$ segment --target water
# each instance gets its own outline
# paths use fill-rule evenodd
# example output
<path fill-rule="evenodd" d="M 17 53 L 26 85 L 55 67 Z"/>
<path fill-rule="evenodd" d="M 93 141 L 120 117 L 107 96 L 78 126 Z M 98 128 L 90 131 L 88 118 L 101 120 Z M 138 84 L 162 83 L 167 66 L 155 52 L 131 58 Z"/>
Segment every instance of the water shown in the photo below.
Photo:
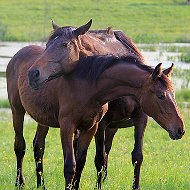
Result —
<path fill-rule="evenodd" d="M 171 49 L 171 47 L 176 50 L 179 48 L 189 48 L 190 50 L 190 43 L 161 43 L 159 44 L 138 44 L 138 46 L 141 50 L 142 53 L 147 61 L 148 65 L 155 66 L 159 63 L 163 63 L 163 68 L 167 68 L 171 66 L 171 63 L 174 63 L 175 68 L 190 69 L 190 64 L 188 63 L 181 62 L 179 59 L 182 53 L 180 52 L 172 52 L 169 50 L 166 49 Z M 146 50 L 148 46 L 150 50 L 153 46 L 153 49 L 156 49 L 155 51 L 153 50 L 151 52 L 151 50 L 146 51 Z"/>
<path fill-rule="evenodd" d="M 156 51 L 152 51 L 146 50 L 147 45 L 148 46 L 152 46 L 149 44 L 140 44 L 136 45 L 141 49 L 142 54 L 143 54 L 148 65 L 155 66 L 159 63 L 162 62 L 163 64 L 163 68 L 167 68 L 170 67 L 172 62 L 173 62 L 176 68 L 189 69 L 190 69 L 190 64 L 184 63 L 179 61 L 178 58 L 179 57 L 181 53 L 177 52 L 171 52 L 161 50 L 169 46 L 182 47 L 190 47 L 190 43 L 176 43 L 166 44 L 162 43 L 164 44 L 157 44 L 151 45 L 155 47 L 156 47 Z M 0 72 L 5 72 L 6 68 L 7 65 L 10 60 L 14 54 L 16 54 L 22 47 L 33 44 L 34 45 L 38 45 L 44 47 L 46 43 L 38 42 L 0 42 Z M 5 98 L 7 98 L 6 87 L 6 82 L 5 78 L 1 77 L 0 78 L 0 99 Z M 176 81 L 177 84 L 180 85 L 180 81 Z"/>
<path fill-rule="evenodd" d="M 43 47 L 44 45 L 45 47 L 45 44 L 41 42 L 0 42 L 0 72 L 5 72 L 6 68 L 7 65 L 10 60 L 13 56 L 14 55 L 22 48 L 29 45 L 38 45 Z"/>
<path fill-rule="evenodd" d="M 4 99 L 7 98 L 7 91 L 6 82 L 6 78 L 4 77 L 0 77 L 0 99 Z"/>

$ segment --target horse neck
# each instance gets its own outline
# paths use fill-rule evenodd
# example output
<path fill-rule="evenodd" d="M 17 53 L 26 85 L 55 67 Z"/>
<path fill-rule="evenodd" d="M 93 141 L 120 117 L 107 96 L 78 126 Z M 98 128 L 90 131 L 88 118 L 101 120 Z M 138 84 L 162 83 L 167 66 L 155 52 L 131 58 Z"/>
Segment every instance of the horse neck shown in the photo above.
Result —
<path fill-rule="evenodd" d="M 136 65 L 132 64 L 118 64 L 116 65 L 111 67 L 104 72 L 102 74 L 98 80 L 97 85 L 97 91 L 95 97 L 103 104 L 110 101 L 118 98 L 124 96 L 134 96 L 136 100 L 140 102 L 141 96 L 143 93 L 143 86 L 147 80 L 150 76 L 150 73 L 139 68 Z"/>

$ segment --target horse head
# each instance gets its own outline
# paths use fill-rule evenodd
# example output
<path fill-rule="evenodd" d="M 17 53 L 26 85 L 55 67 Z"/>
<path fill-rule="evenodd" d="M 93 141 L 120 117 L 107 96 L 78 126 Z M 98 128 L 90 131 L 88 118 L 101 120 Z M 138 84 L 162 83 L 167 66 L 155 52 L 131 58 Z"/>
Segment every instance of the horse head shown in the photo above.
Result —
<path fill-rule="evenodd" d="M 167 69 L 162 71 L 161 67 L 161 63 L 156 66 L 154 70 L 143 87 L 143 92 L 141 98 L 141 105 L 145 113 L 146 113 L 150 116 L 162 127 L 167 131 L 168 131 L 170 137 L 174 140 L 180 139 L 184 134 L 185 133 L 184 128 L 184 124 L 179 111 L 178 112 L 177 104 L 176 104 L 174 91 L 170 78 L 172 73 L 173 67 L 173 65 Z"/>
<path fill-rule="evenodd" d="M 79 59 L 79 55 L 80 51 L 79 46 L 77 40 L 80 35 L 84 35 L 89 29 L 92 23 L 92 18 L 88 23 L 77 28 L 71 27 L 60 27 L 53 22 L 55 21 L 52 21 L 52 25 L 53 29 L 52 35 L 50 36 L 45 49 L 41 56 L 38 58 L 28 71 L 29 82 L 32 87 L 35 88 L 44 83 L 60 76 L 64 74 L 67 74 L 71 72 L 75 69 L 76 64 Z"/>

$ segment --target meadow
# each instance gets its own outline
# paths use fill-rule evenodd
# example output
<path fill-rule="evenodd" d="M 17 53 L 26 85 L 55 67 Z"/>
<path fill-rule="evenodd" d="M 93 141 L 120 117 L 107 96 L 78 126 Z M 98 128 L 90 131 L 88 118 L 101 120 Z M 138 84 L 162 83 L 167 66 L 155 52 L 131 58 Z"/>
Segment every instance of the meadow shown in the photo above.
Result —
<path fill-rule="evenodd" d="M 172 42 L 190 42 L 190 5 L 187 5 L 186 0 L 162 0 L 158 1 L 152 0 L 143 0 L 139 1 L 135 0 L 110 0 L 112 1 L 104 0 L 83 0 L 82 2 L 77 0 L 57 0 L 53 1 L 47 0 L 42 1 L 34 0 L 0 0 L 0 40 L 9 41 L 39 41 L 43 40 L 48 36 L 51 29 L 51 19 L 53 19 L 60 25 L 64 25 L 79 26 L 85 23 L 92 18 L 93 22 L 92 29 L 106 28 L 106 27 L 111 26 L 115 29 L 123 30 L 127 34 L 137 43 L 149 43 Z"/>
<path fill-rule="evenodd" d="M 174 141 L 169 138 L 168 133 L 159 126 L 150 117 L 145 134 L 144 141 L 144 160 L 141 175 L 141 189 L 144 190 L 189 190 L 190 186 L 190 148 L 189 144 L 190 140 L 190 132 L 188 129 L 190 124 L 189 115 L 190 109 L 182 109 L 182 115 L 185 121 L 187 128 L 185 136 L 180 140 Z M 133 128 L 126 129 L 120 129 L 115 137 L 109 159 L 108 177 L 103 185 L 103 189 L 107 190 L 114 189 L 119 189 L 124 190 L 131 189 L 133 178 L 133 168 L 131 162 L 131 152 L 133 148 L 134 141 L 133 136 Z M 13 146 L 14 136 L 11 119 L 11 114 L 10 110 L 1 110 L 0 117 L 0 132 L 1 136 L 0 157 L 0 183 L 1 181 L 0 190 L 5 190 L 14 189 L 16 166 L 15 156 L 13 150 Z M 46 139 L 46 148 L 44 158 L 44 162 L 45 180 L 47 188 L 53 190 L 64 189 L 63 166 L 63 159 L 59 133 L 59 129 L 50 129 L 50 130 Z M 26 141 L 26 153 L 24 161 L 24 171 L 26 182 L 26 190 L 34 189 L 36 188 L 35 165 L 33 158 L 33 154 L 32 141 L 35 133 L 36 123 L 27 116 L 25 121 L 24 134 Z M 88 151 L 87 161 L 82 175 L 81 184 L 81 189 L 86 190 L 94 190 L 96 179 L 96 172 L 94 164 L 95 147 L 93 139 Z"/>

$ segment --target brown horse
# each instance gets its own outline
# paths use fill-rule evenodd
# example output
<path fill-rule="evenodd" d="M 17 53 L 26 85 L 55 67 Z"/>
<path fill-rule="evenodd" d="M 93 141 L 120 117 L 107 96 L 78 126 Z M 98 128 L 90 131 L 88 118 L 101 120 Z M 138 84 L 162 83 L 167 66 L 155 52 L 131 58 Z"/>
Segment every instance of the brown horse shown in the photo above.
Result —
<path fill-rule="evenodd" d="M 132 53 L 138 56 L 144 64 L 144 58 L 131 39 L 126 36 L 120 31 L 113 31 L 109 28 L 106 30 L 98 30 L 86 32 L 90 28 L 91 21 L 77 30 L 80 31 L 80 35 L 72 35 L 77 32 L 71 27 L 59 27 L 53 22 L 53 27 L 54 31 L 48 41 L 46 49 L 36 62 L 33 67 L 40 65 L 41 73 L 42 76 L 43 71 L 47 73 L 57 73 L 53 76 L 45 80 L 50 80 L 64 74 L 71 72 L 75 68 L 77 59 L 94 54 L 111 54 L 119 56 Z M 132 119 L 119 122 L 117 122 L 117 128 L 125 124 L 125 127 L 135 126 L 135 145 L 132 154 L 132 162 L 135 167 L 134 172 L 134 183 L 133 188 L 138 190 L 139 186 L 140 168 L 143 160 L 142 147 L 143 136 L 147 121 L 147 115 L 143 113 L 139 105 L 133 97 L 130 96 L 124 97 L 114 101 L 109 105 L 109 111 L 107 115 L 100 124 L 101 126 L 98 130 L 95 137 L 96 141 L 96 147 L 95 166 L 96 164 L 98 178 L 97 182 L 100 189 L 101 187 L 102 175 L 106 172 L 108 155 L 111 148 L 112 140 L 117 129 L 110 129 L 105 126 L 111 126 L 112 121 L 119 121 L 125 118 L 132 118 Z M 41 178 L 38 174 L 42 169 L 42 165 L 39 172 L 37 172 L 37 176 L 39 183 L 36 185 L 40 185 Z M 40 131 L 38 127 L 37 133 L 40 133 Z M 121 100 L 123 104 L 119 104 Z M 109 117 L 109 121 L 105 118 Z M 36 163 L 40 164 L 36 159 Z M 105 145 L 106 154 L 104 150 Z M 104 136 L 105 130 L 106 129 L 106 133 Z M 110 117 L 110 112 L 112 116 Z M 40 63 L 43 62 L 43 65 Z"/>
<path fill-rule="evenodd" d="M 90 22 L 76 30 L 71 27 L 59 27 L 52 21 L 54 31 L 48 41 L 46 49 L 33 66 L 34 67 L 40 67 L 41 73 L 45 72 L 50 74 L 55 73 L 55 77 L 51 75 L 49 79 L 45 80 L 50 80 L 59 76 L 70 72 L 75 68 L 77 60 L 82 57 L 94 54 L 111 54 L 120 56 L 132 53 L 138 56 L 144 64 L 144 58 L 133 42 L 120 31 L 113 31 L 109 28 L 106 30 L 98 30 L 86 32 L 89 28 L 91 24 L 91 20 Z M 138 102 L 132 96 L 128 96 L 112 101 L 109 105 L 109 111 L 100 123 L 101 127 L 99 127 L 95 137 L 96 145 L 96 150 L 95 163 L 97 170 L 98 181 L 97 179 L 98 188 L 101 188 L 102 175 L 106 176 L 107 172 L 107 164 L 109 151 L 110 151 L 113 138 L 117 130 L 121 125 L 126 127 L 135 126 L 135 140 L 134 149 L 132 152 L 132 163 L 134 166 L 134 178 L 133 189 L 139 189 L 140 168 L 143 160 L 142 147 L 143 137 L 148 118 L 146 114 L 144 114 Z M 38 159 L 43 160 L 43 153 L 41 157 L 36 159 L 37 167 L 37 186 L 41 185 L 41 177 L 38 173 L 42 173 L 42 162 L 38 163 Z M 36 133 L 39 134 L 44 132 L 44 130 L 40 130 L 39 126 Z M 80 30 L 80 35 L 76 35 Z M 46 137 L 43 134 L 40 136 Z M 115 128 L 113 130 L 113 124 Z M 59 63 L 59 65 L 55 63 Z M 43 177 L 42 182 L 43 184 Z"/>
<path fill-rule="evenodd" d="M 55 41 L 59 39 L 59 46 L 57 56 L 62 52 L 65 47 L 70 45 L 59 38 L 62 36 L 54 36 L 47 46 L 46 51 L 36 46 L 29 46 L 22 49 L 14 56 L 8 65 L 7 70 L 7 77 L 8 95 L 13 115 L 13 122 L 15 133 L 15 151 L 17 158 L 18 183 L 23 184 L 22 167 L 22 162 L 25 150 L 25 142 L 23 136 L 23 120 L 26 110 L 38 123 L 38 125 L 45 133 L 37 133 L 34 141 L 35 145 L 35 157 L 39 162 L 44 149 L 44 140 L 48 130 L 47 126 L 56 127 L 60 127 L 60 132 L 64 157 L 64 163 L 65 189 L 78 189 L 81 173 L 85 164 L 87 149 L 97 129 L 99 121 L 106 111 L 106 107 L 105 103 L 120 97 L 129 95 L 135 98 L 144 112 L 155 119 L 163 128 L 167 130 L 172 139 L 178 139 L 182 137 L 184 133 L 184 123 L 176 106 L 171 83 L 167 76 L 172 73 L 172 67 L 162 72 L 160 63 L 155 69 L 142 64 L 138 57 L 130 56 L 120 58 L 112 56 L 93 56 L 82 59 L 77 63 L 75 71 L 51 81 L 50 80 L 56 77 L 60 74 L 60 67 L 64 72 L 71 71 L 66 65 L 61 66 L 62 59 L 54 59 L 58 57 L 56 56 L 51 59 L 47 58 L 47 53 L 54 55 Z M 46 62 L 52 66 L 51 74 L 43 70 L 33 67 L 34 62 L 41 62 L 44 58 L 45 53 Z M 78 128 L 80 131 L 80 136 L 78 140 L 77 150 L 75 159 L 73 145 L 73 134 Z M 75 36 L 77 29 L 72 29 L 72 32 Z M 30 80 L 28 85 L 27 72 Z M 42 89 L 39 87 L 45 83 Z"/>
<path fill-rule="evenodd" d="M 85 56 L 95 54 L 112 54 L 120 56 L 122 55 L 129 54 L 130 52 L 136 55 L 144 62 L 143 57 L 133 42 L 120 31 L 113 31 L 109 28 L 106 30 L 96 30 L 85 33 L 89 28 L 91 24 L 91 20 L 87 24 L 76 29 L 72 27 L 59 27 L 52 21 L 54 31 L 48 41 L 46 49 L 44 53 L 41 47 L 35 46 L 27 47 L 32 49 L 35 48 L 42 52 L 41 56 L 45 56 L 48 61 L 47 62 L 51 66 L 43 68 L 47 73 L 47 68 L 51 70 L 49 72 L 56 72 L 53 70 L 56 66 L 56 60 L 53 64 L 52 60 L 58 59 L 58 58 L 63 60 L 57 60 L 60 64 L 60 72 L 56 74 L 57 76 L 50 77 L 55 78 L 65 73 L 71 72 L 75 66 L 78 59 Z M 44 182 L 42 172 L 43 174 L 43 160 L 44 144 L 46 135 L 48 131 L 48 127 L 41 129 L 41 125 L 38 125 L 36 136 L 40 136 L 41 140 L 40 142 L 36 141 L 37 137 L 35 137 L 34 142 L 34 153 L 36 164 L 37 186 L 44 186 Z M 134 97 L 129 97 L 121 98 L 123 104 L 118 107 L 118 100 L 112 102 L 110 111 L 114 111 L 118 116 L 115 115 L 114 120 L 119 120 L 123 118 L 119 115 L 122 110 L 126 110 L 122 117 L 129 117 L 133 109 L 137 110 L 139 105 L 135 103 Z M 99 130 L 96 137 L 97 150 L 95 160 L 98 176 L 98 182 L 101 183 L 101 169 L 104 164 L 103 163 L 104 156 L 102 156 L 104 144 L 100 144 L 104 138 L 104 129 L 103 132 Z M 17 179 L 16 184 L 23 184 L 22 169 L 22 161 L 24 154 L 22 156 L 18 157 L 18 163 L 17 167 L 19 172 L 17 172 Z M 59 36 L 62 36 L 62 43 L 57 43 L 57 46 L 52 46 L 52 42 Z M 60 54 L 56 54 L 56 58 L 49 57 L 54 54 L 51 48 L 52 48 L 56 49 L 63 48 L 60 50 Z M 137 126 L 137 132 L 139 132 L 138 138 L 142 141 L 139 137 L 143 135 L 144 130 Z M 146 121 L 147 116 L 143 112 L 140 118 L 144 117 Z M 144 122 L 142 128 L 144 129 L 146 125 L 146 122 Z M 110 137 L 114 131 L 110 131 L 109 133 Z M 139 150 L 142 146 L 139 148 L 134 148 L 134 150 Z M 110 142 L 111 139 L 107 139 L 106 142 Z M 128 121 L 125 124 L 126 128 L 128 125 Z M 44 60 L 39 57 L 38 64 L 40 60 Z M 38 154 L 39 149 L 39 145 L 41 150 Z M 140 146 L 143 143 L 139 142 Z M 140 160 L 137 157 L 136 160 Z M 51 58 L 50 60 L 47 58 Z M 103 121 L 101 125 L 104 123 Z"/>

